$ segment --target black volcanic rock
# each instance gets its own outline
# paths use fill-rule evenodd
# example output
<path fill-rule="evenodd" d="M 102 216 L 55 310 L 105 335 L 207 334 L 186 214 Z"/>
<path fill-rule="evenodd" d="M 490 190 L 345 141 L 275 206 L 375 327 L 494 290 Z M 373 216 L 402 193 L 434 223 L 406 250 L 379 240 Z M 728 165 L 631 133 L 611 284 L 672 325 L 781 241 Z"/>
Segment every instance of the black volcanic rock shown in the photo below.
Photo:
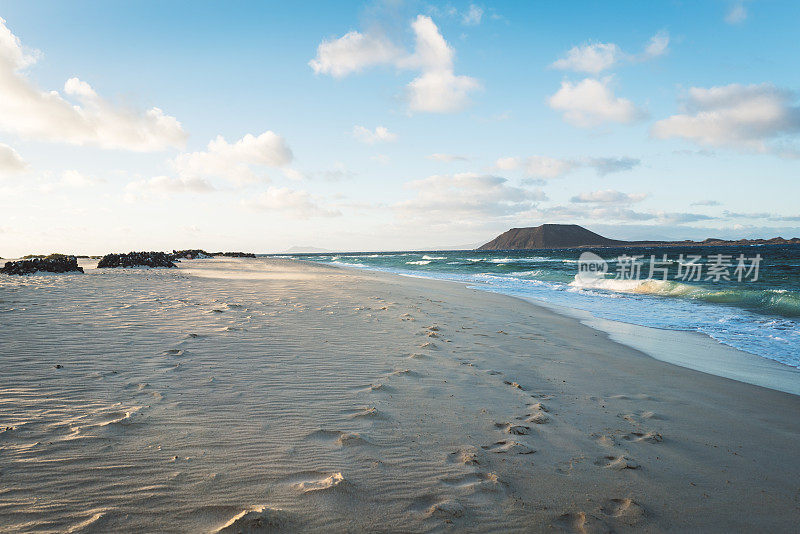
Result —
<path fill-rule="evenodd" d="M 52 272 L 56 273 L 75 272 L 84 273 L 83 267 L 78 266 L 77 259 L 73 256 L 68 256 L 60 254 L 52 254 L 43 258 L 35 258 L 5 263 L 4 267 L 0 268 L 0 272 L 11 275 L 18 275 L 31 274 L 37 272 Z"/>
<path fill-rule="evenodd" d="M 134 267 L 138 266 L 155 267 L 168 267 L 166 268 L 176 267 L 172 260 L 171 256 L 163 252 L 152 252 L 132 252 L 125 254 L 108 254 L 102 257 L 97 266 L 99 268 Z"/>
<path fill-rule="evenodd" d="M 604 237 L 578 225 L 544 224 L 537 227 L 517 228 L 510 229 L 494 239 L 478 248 L 478 250 L 513 250 L 594 247 L 635 247 L 658 246 L 742 246 L 767 244 L 774 245 L 800 244 L 800 238 L 785 239 L 781 237 L 769 239 L 757 239 L 725 240 L 714 238 L 710 238 L 700 242 L 688 240 L 678 241 L 631 241 L 615 240 Z"/>
<path fill-rule="evenodd" d="M 210 258 L 213 256 L 205 251 L 201 249 L 190 249 L 188 250 L 183 250 L 179 251 L 173 250 L 172 254 L 171 259 L 175 260 L 178 259 L 203 259 Z"/>
<path fill-rule="evenodd" d="M 253 253 L 235 252 L 214 252 L 211 256 L 221 256 L 225 257 L 244 258 L 254 258 L 257 256 Z"/>

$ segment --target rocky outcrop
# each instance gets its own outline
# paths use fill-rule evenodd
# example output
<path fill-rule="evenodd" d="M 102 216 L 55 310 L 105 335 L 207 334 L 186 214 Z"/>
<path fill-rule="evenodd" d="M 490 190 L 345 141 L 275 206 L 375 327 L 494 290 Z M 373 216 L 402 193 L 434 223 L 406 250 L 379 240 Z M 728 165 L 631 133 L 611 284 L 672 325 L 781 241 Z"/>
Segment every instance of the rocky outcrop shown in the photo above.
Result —
<path fill-rule="evenodd" d="M 0 273 L 12 275 L 21 275 L 30 274 L 38 272 L 51 272 L 56 273 L 77 272 L 84 273 L 83 267 L 78 266 L 76 257 L 59 254 L 52 254 L 42 258 L 35 258 L 24 260 L 6 262 L 4 267 L 0 268 Z"/>
<path fill-rule="evenodd" d="M 207 259 L 212 258 L 212 255 L 205 251 L 201 249 L 191 249 L 187 250 L 182 250 L 178 251 L 174 250 L 171 256 L 173 260 L 182 259 Z"/>
<path fill-rule="evenodd" d="M 171 255 L 163 252 L 152 252 L 132 252 L 125 254 L 108 254 L 102 257 L 97 266 L 99 268 L 134 267 L 140 266 L 153 267 L 165 267 L 167 268 L 176 267 L 172 260 Z"/>
<path fill-rule="evenodd" d="M 215 252 L 211 255 L 216 256 L 230 257 L 239 258 L 254 258 L 257 256 L 253 253 L 235 252 Z"/>

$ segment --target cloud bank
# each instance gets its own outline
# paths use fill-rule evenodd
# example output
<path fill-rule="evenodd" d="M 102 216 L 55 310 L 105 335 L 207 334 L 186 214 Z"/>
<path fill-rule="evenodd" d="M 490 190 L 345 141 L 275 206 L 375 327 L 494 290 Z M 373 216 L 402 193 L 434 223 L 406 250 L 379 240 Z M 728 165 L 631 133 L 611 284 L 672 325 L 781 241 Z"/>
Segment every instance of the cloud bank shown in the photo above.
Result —
<path fill-rule="evenodd" d="M 611 78 L 598 79 L 588 78 L 576 83 L 563 81 L 559 90 L 549 98 L 548 103 L 555 110 L 562 112 L 565 120 L 575 126 L 586 128 L 590 128 L 609 122 L 628 124 L 644 117 L 645 113 L 637 107 L 629 100 L 616 96 L 610 86 Z"/>
<path fill-rule="evenodd" d="M 470 104 L 469 94 L 480 87 L 479 82 L 472 77 L 454 74 L 454 50 L 443 37 L 430 16 L 418 15 L 411 25 L 415 38 L 415 48 L 411 54 L 393 43 L 385 35 L 352 31 L 337 39 L 323 41 L 318 47 L 316 57 L 308 63 L 316 74 L 327 74 L 337 78 L 360 72 L 370 67 L 385 65 L 418 71 L 419 75 L 406 85 L 406 99 L 410 111 L 437 113 L 449 113 L 461 110 Z"/>
<path fill-rule="evenodd" d="M 682 138 L 705 146 L 741 148 L 756 152 L 770 152 L 781 153 L 786 150 L 779 142 L 800 132 L 800 107 L 796 104 L 797 95 L 790 91 L 780 89 L 769 83 L 751 85 L 735 84 L 705 88 L 694 87 L 690 89 L 684 107 L 684 112 L 656 122 L 651 129 L 651 135 L 659 139 Z"/>
<path fill-rule="evenodd" d="M 28 52 L 6 25 L 5 19 L 0 18 L 0 95 L 0 129 L 29 139 L 134 151 L 157 151 L 172 147 L 182 147 L 186 139 L 186 135 L 177 119 L 164 113 L 161 109 L 154 107 L 143 112 L 114 106 L 99 96 L 89 84 L 76 77 L 67 80 L 63 88 L 64 96 L 56 91 L 47 91 L 40 89 L 24 75 L 24 70 L 36 62 L 39 54 Z"/>

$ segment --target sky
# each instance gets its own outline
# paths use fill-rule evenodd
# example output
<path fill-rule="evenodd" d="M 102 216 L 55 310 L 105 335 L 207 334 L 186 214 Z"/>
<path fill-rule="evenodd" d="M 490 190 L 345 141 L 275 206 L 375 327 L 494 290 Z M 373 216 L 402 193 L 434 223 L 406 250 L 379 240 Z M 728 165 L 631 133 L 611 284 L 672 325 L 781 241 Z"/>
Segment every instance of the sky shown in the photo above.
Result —
<path fill-rule="evenodd" d="M 626 239 L 800 237 L 800 61 L 796 55 L 800 2 L 789 1 L 538 2 L 430 2 L 393 0 L 361 2 L 0 1 L 0 257 L 56 252 L 80 254 L 195 248 L 275 253 L 297 245 L 340 251 L 422 249 L 477 246 L 509 228 L 550 223 L 579 223 L 608 237 Z"/>

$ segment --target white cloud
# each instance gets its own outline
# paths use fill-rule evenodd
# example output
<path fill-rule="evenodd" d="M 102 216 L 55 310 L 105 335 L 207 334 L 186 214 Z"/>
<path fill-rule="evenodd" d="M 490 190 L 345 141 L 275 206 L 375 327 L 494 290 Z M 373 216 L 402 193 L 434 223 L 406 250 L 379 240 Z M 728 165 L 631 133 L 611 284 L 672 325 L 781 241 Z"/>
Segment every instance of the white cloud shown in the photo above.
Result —
<path fill-rule="evenodd" d="M 362 34 L 356 31 L 352 31 L 337 39 L 324 41 L 318 46 L 316 58 L 311 60 L 309 64 L 316 74 L 327 74 L 339 78 L 355 72 L 359 72 L 370 66 L 391 64 L 399 59 L 403 54 L 402 50 L 397 47 L 381 35 Z"/>
<path fill-rule="evenodd" d="M 76 170 L 67 170 L 62 173 L 62 176 L 60 182 L 63 186 L 74 188 L 85 188 L 99 183 L 103 183 L 104 180 L 85 175 Z"/>
<path fill-rule="evenodd" d="M 470 101 L 468 95 L 472 91 L 480 87 L 479 83 L 473 78 L 466 76 L 455 76 L 451 70 L 444 70 L 440 71 L 433 71 L 425 73 L 408 84 L 409 98 L 409 109 L 416 111 L 439 113 L 446 113 L 459 111 L 468 105 Z"/>
<path fill-rule="evenodd" d="M 469 158 L 465 156 L 453 154 L 439 153 L 433 153 L 425 157 L 429 159 L 442 162 L 469 161 Z"/>
<path fill-rule="evenodd" d="M 748 15 L 747 11 L 742 2 L 737 2 L 731 6 L 725 17 L 725 22 L 732 25 L 739 24 L 745 21 Z"/>
<path fill-rule="evenodd" d="M 49 181 L 38 186 L 38 190 L 43 193 L 50 193 L 57 190 L 70 189 L 85 189 L 100 184 L 105 183 L 104 179 L 98 178 L 91 176 L 85 175 L 76 170 L 66 170 L 61 173 L 61 178 L 56 181 Z"/>
<path fill-rule="evenodd" d="M 93 89 L 87 82 L 82 81 L 76 77 L 74 77 L 67 80 L 64 87 L 65 94 L 90 99 L 94 99 L 98 97 L 97 93 Z"/>
<path fill-rule="evenodd" d="M 621 58 L 622 52 L 616 44 L 610 43 L 595 43 L 581 46 L 576 46 L 572 48 L 567 52 L 566 56 L 554 62 L 552 67 L 557 69 L 591 73 L 596 74 L 611 67 Z"/>
<path fill-rule="evenodd" d="M 780 142 L 791 136 L 796 136 L 800 131 L 800 107 L 795 104 L 797 98 L 794 93 L 777 88 L 769 83 L 747 86 L 736 84 L 707 88 L 690 88 L 684 112 L 656 122 L 651 129 L 651 134 L 658 138 L 683 138 L 708 146 L 723 146 L 748 149 L 758 152 L 775 152 L 780 154 L 786 152 Z"/>
<path fill-rule="evenodd" d="M 524 163 L 524 172 L 528 177 L 546 179 L 560 177 L 574 169 L 576 165 L 574 162 L 543 156 L 533 156 L 526 159 Z"/>
<path fill-rule="evenodd" d="M 342 215 L 339 211 L 325 208 L 316 203 L 308 192 L 304 191 L 294 190 L 287 188 L 269 187 L 268 189 L 251 199 L 242 201 L 242 204 L 253 209 L 272 212 L 276 212 L 296 218 L 304 219 L 314 217 L 332 217 Z"/>
<path fill-rule="evenodd" d="M 29 53 L 24 49 L 19 39 L 8 29 L 4 20 L 0 17 L 0 92 L 3 96 L 0 100 L 0 129 L 31 139 L 136 151 L 155 151 L 183 145 L 187 137 L 180 123 L 173 117 L 164 114 L 161 109 L 155 107 L 143 112 L 116 107 L 98 96 L 89 84 L 74 77 L 65 82 L 64 93 L 77 101 L 69 101 L 56 91 L 43 91 L 36 86 L 21 72 L 36 61 L 38 55 Z"/>
<path fill-rule="evenodd" d="M 472 3 L 462 17 L 462 22 L 464 25 L 471 26 L 480 25 L 484 12 L 482 8 Z"/>
<path fill-rule="evenodd" d="M 566 55 L 552 63 L 551 67 L 556 69 L 597 74 L 624 62 L 635 62 L 648 60 L 658 57 L 667 53 L 670 39 L 668 32 L 662 30 L 657 33 L 649 40 L 641 54 L 627 54 L 617 45 L 613 43 L 591 43 L 573 47 L 567 51 Z"/>
<path fill-rule="evenodd" d="M 495 168 L 499 170 L 516 170 L 522 167 L 522 160 L 517 157 L 503 157 L 496 160 L 495 164 Z"/>
<path fill-rule="evenodd" d="M 616 158 L 607 157 L 603 158 L 587 158 L 561 159 L 544 156 L 532 156 L 527 158 L 507 157 L 499 158 L 495 163 L 495 167 L 499 170 L 522 170 L 528 178 L 549 179 L 558 178 L 582 167 L 592 168 L 601 176 L 612 173 L 630 170 L 640 164 L 640 160 L 626 157 Z"/>
<path fill-rule="evenodd" d="M 642 201 L 646 198 L 646 194 L 639 193 L 631 194 L 623 193 L 619 191 L 609 189 L 607 190 L 601 190 L 580 194 L 572 197 L 570 201 L 574 203 L 590 203 L 613 204 L 628 204 Z"/>
<path fill-rule="evenodd" d="M 708 199 L 710 200 L 704 200 L 693 202 L 689 205 L 696 206 L 719 206 L 721 205 L 720 201 Z"/>
<path fill-rule="evenodd" d="M 642 221 L 650 221 L 656 224 L 672 225 L 711 220 L 715 217 L 695 213 L 658 211 L 648 212 L 637 211 L 626 207 L 610 205 L 611 206 L 554 206 L 542 209 L 537 209 L 525 215 L 530 217 L 548 220 L 595 221 L 599 220 L 619 222 Z"/>
<path fill-rule="evenodd" d="M 210 192 L 214 190 L 213 186 L 204 179 L 197 177 L 185 177 L 158 176 L 148 179 L 144 179 L 131 182 L 126 185 L 125 192 L 125 200 L 129 202 L 134 202 L 140 199 L 146 199 L 155 197 L 162 198 L 166 198 L 174 194 L 197 193 L 203 193 Z"/>
<path fill-rule="evenodd" d="M 284 138 L 271 131 L 267 131 L 258 136 L 248 134 L 233 143 L 228 143 L 221 135 L 209 143 L 206 151 L 179 154 L 172 162 L 177 174 L 184 179 L 219 177 L 238 185 L 259 181 L 259 177 L 251 167 L 280 167 L 288 164 L 293 160 L 293 155 Z"/>
<path fill-rule="evenodd" d="M 313 173 L 313 176 L 328 181 L 336 182 L 350 179 L 357 175 L 357 173 L 351 170 L 341 161 L 338 161 L 333 164 L 332 168 Z"/>
<path fill-rule="evenodd" d="M 291 168 L 286 168 L 282 169 L 283 174 L 288 178 L 295 181 L 312 180 L 321 180 L 333 182 L 349 180 L 358 174 L 351 170 L 341 161 L 335 161 L 330 169 L 318 170 L 313 171 L 303 170 L 303 171 Z M 378 155 L 371 158 L 382 163 L 388 162 L 389 157 Z"/>
<path fill-rule="evenodd" d="M 28 167 L 27 163 L 22 158 L 13 148 L 0 142 L 0 175 L 5 174 L 14 174 L 26 171 Z"/>
<path fill-rule="evenodd" d="M 364 143 L 369 144 L 374 144 L 380 142 L 389 142 L 397 140 L 397 135 L 390 132 L 386 127 L 378 126 L 373 131 L 363 126 L 357 125 L 353 129 L 353 134 L 355 138 Z"/>
<path fill-rule="evenodd" d="M 532 208 L 534 202 L 547 199 L 542 190 L 530 190 L 509 185 L 507 179 L 496 176 L 473 173 L 461 173 L 452 175 L 434 175 L 427 178 L 406 183 L 406 187 L 415 191 L 416 195 L 413 199 L 395 204 L 395 209 L 406 218 L 441 221 L 452 223 L 463 222 L 469 224 L 484 223 L 486 217 L 503 217 L 512 215 Z"/>
<path fill-rule="evenodd" d="M 446 113 L 461 110 L 469 104 L 469 93 L 479 88 L 480 84 L 474 78 L 454 74 L 454 52 L 430 17 L 419 15 L 411 25 L 416 39 L 414 53 L 405 52 L 382 35 L 365 34 L 351 32 L 334 41 L 325 41 L 319 45 L 316 58 L 308 62 L 315 72 L 340 77 L 378 65 L 392 65 L 399 69 L 417 70 L 421 74 L 406 86 L 408 104 L 411 111 Z"/>
<path fill-rule="evenodd" d="M 716 217 L 701 214 L 686 212 L 670 212 L 659 211 L 654 212 L 655 220 L 660 224 L 672 225 L 711 220 L 716 219 Z"/>
<path fill-rule="evenodd" d="M 641 118 L 644 114 L 629 100 L 617 97 L 609 86 L 611 79 L 606 77 L 602 80 L 587 78 L 577 83 L 563 81 L 559 90 L 547 100 L 553 109 L 563 112 L 565 120 L 578 127 L 592 127 L 608 122 L 629 123 Z"/>
<path fill-rule="evenodd" d="M 291 180 L 297 181 L 301 181 L 307 178 L 306 174 L 299 170 L 292 168 L 285 168 L 281 170 L 285 176 Z"/>
<path fill-rule="evenodd" d="M 474 78 L 454 74 L 453 63 L 454 51 L 444 39 L 430 17 L 419 15 L 412 25 L 416 39 L 415 53 L 404 60 L 404 64 L 422 69 L 422 74 L 407 85 L 409 108 L 414 111 L 445 113 L 461 110 L 469 104 L 469 93 L 481 86 Z"/>
<path fill-rule="evenodd" d="M 670 39 L 667 32 L 662 30 L 653 36 L 648 43 L 642 56 L 642 59 L 649 59 L 661 56 L 667 53 Z"/>
<path fill-rule="evenodd" d="M 613 173 L 631 170 L 641 163 L 639 159 L 627 157 L 620 157 L 618 158 L 608 157 L 602 158 L 588 158 L 581 160 L 580 164 L 584 166 L 594 168 L 598 174 L 602 176 Z"/>

